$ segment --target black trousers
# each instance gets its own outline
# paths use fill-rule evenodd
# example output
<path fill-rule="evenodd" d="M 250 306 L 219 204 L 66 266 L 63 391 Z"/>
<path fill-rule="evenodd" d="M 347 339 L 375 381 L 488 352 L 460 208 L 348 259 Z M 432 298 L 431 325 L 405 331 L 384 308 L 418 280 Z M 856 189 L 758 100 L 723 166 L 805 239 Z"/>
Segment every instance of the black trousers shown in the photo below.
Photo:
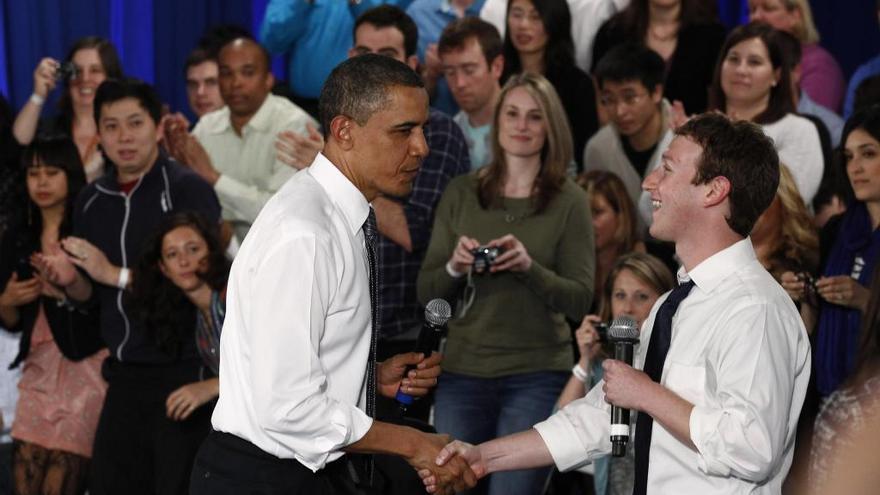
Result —
<path fill-rule="evenodd" d="M 175 365 L 159 367 L 143 367 L 120 363 L 111 358 L 104 362 L 103 374 L 108 381 L 108 389 L 96 432 L 89 487 L 89 495 L 186 495 L 188 487 L 192 463 L 199 446 L 210 431 L 210 420 L 214 402 L 203 405 L 184 421 L 173 421 L 166 416 L 165 402 L 169 394 L 181 386 L 198 380 L 198 365 Z"/>
<path fill-rule="evenodd" d="M 248 441 L 227 433 L 212 431 L 198 452 L 192 472 L 190 495 L 329 495 L 380 493 L 368 491 L 355 485 L 346 456 L 329 464 L 315 473 L 294 459 L 281 459 L 267 453 Z"/>

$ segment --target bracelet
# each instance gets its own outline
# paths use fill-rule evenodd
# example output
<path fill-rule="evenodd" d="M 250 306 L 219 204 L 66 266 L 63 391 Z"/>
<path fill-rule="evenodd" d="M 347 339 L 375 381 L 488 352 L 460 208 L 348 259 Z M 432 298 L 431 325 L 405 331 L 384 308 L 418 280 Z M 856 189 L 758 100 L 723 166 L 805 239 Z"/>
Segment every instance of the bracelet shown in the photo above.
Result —
<path fill-rule="evenodd" d="M 589 377 L 588 373 L 579 363 L 574 365 L 572 369 L 572 373 L 575 378 L 582 383 L 586 383 Z"/>
<path fill-rule="evenodd" d="M 120 269 L 117 285 L 119 289 L 125 290 L 129 282 L 130 276 L 130 270 L 124 267 Z"/>
<path fill-rule="evenodd" d="M 38 106 L 42 106 L 45 102 L 45 98 L 35 93 L 32 93 L 29 100 L 34 104 Z"/>

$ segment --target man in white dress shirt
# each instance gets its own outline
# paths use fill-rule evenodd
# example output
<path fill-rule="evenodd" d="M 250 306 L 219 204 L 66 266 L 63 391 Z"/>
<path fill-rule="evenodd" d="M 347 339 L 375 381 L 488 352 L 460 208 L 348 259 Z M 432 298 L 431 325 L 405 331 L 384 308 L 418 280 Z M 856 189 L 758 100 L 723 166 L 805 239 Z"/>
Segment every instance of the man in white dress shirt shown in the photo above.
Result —
<path fill-rule="evenodd" d="M 378 453 L 402 456 L 413 468 L 432 469 L 441 480 L 441 491 L 460 490 L 475 483 L 473 474 L 462 460 L 449 468 L 435 466 L 433 460 L 447 441 L 444 437 L 372 420 L 365 412 L 371 401 L 369 389 L 391 398 L 400 387 L 409 394 L 423 395 L 437 383 L 439 355 L 401 354 L 375 366 L 375 388 L 368 383 L 372 342 L 370 265 L 364 225 L 372 215 L 369 202 L 379 195 L 406 196 L 428 150 L 423 133 L 428 117 L 428 98 L 420 77 L 406 65 L 383 55 L 362 55 L 343 62 L 331 73 L 321 93 L 320 108 L 326 144 L 311 166 L 287 182 L 260 212 L 233 265 L 228 284 L 226 316 L 221 343 L 220 395 L 212 420 L 214 430 L 201 448 L 193 471 L 191 493 L 213 495 L 249 493 L 288 494 L 374 493 L 367 484 L 369 469 L 362 469 L 353 477 L 344 453 Z M 404 376 L 406 365 L 417 366 Z"/>
<path fill-rule="evenodd" d="M 681 286 L 658 300 L 644 324 L 634 367 L 610 358 L 604 362 L 605 379 L 583 397 L 532 429 L 475 446 L 453 441 L 440 455 L 438 464 L 461 455 L 479 477 L 495 471 L 555 464 L 561 471 L 578 467 L 610 451 L 610 404 L 639 412 L 634 441 L 636 469 L 634 493 L 719 494 L 778 494 L 791 464 L 797 422 L 809 377 L 810 351 L 806 332 L 793 302 L 757 260 L 748 235 L 761 212 L 770 204 L 778 183 L 778 159 L 772 143 L 757 126 L 744 122 L 733 123 L 721 115 L 703 114 L 679 128 L 659 167 L 645 179 L 643 186 L 651 195 L 654 211 L 650 233 L 657 238 L 674 242 L 683 265 L 678 274 Z M 430 492 L 435 477 L 424 471 L 422 476 Z M 646 437 L 647 452 L 640 450 L 640 438 Z M 661 360 L 657 362 L 658 349 L 666 348 Z M 649 376 L 655 368 L 659 378 Z"/>

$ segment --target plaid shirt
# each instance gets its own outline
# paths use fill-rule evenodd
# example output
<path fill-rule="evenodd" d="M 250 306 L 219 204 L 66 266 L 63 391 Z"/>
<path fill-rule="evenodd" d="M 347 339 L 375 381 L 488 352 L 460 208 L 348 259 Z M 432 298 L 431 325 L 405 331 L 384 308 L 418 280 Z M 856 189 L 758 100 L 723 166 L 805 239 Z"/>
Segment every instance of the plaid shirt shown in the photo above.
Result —
<path fill-rule="evenodd" d="M 378 262 L 381 275 L 379 318 L 381 336 L 391 337 L 420 325 L 424 319 L 423 308 L 416 298 L 416 281 L 430 238 L 435 208 L 451 178 L 470 171 L 469 153 L 463 133 L 451 118 L 441 112 L 431 109 L 425 135 L 430 153 L 424 160 L 414 181 L 412 193 L 403 202 L 403 208 L 410 234 L 413 250 L 409 253 L 384 235 L 380 235 L 378 250 Z"/>

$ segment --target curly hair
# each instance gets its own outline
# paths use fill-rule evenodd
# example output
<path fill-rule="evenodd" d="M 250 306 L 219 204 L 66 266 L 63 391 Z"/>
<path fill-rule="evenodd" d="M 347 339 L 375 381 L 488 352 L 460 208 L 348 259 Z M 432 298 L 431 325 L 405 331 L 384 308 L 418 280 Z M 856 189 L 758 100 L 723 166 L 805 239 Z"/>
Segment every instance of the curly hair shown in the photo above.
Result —
<path fill-rule="evenodd" d="M 812 272 L 819 265 L 819 239 L 810 215 L 799 192 L 790 170 L 784 164 L 780 164 L 780 179 L 776 197 L 780 200 L 782 208 L 782 219 L 781 223 L 782 241 L 779 252 L 787 258 L 800 261 L 806 269 Z"/>
<path fill-rule="evenodd" d="M 162 245 L 166 234 L 179 227 L 190 227 L 205 240 L 208 250 L 206 271 L 199 274 L 200 278 L 215 291 L 221 291 L 225 287 L 230 266 L 218 237 L 217 228 L 210 225 L 200 214 L 193 212 L 175 213 L 164 219 L 155 235 L 149 241 L 143 254 L 134 268 L 132 290 L 127 293 L 135 318 L 142 322 L 147 332 L 151 334 L 159 349 L 175 359 L 180 357 L 182 343 L 191 338 L 196 325 L 197 310 L 181 289 L 169 280 L 161 271 Z"/>

